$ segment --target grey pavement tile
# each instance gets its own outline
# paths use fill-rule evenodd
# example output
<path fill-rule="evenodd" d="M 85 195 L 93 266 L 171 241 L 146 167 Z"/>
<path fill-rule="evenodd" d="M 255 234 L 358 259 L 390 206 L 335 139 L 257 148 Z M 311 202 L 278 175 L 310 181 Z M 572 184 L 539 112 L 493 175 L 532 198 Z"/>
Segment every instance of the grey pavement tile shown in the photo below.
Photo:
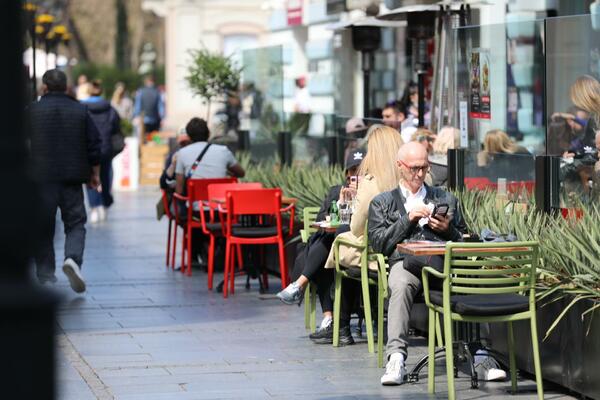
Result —
<path fill-rule="evenodd" d="M 437 396 L 427 395 L 427 378 L 424 373 L 419 382 L 398 387 L 381 387 L 379 379 L 384 370 L 377 368 L 377 354 L 369 354 L 363 337 L 356 345 L 342 348 L 315 345 L 308 340 L 303 319 L 303 308 L 285 306 L 274 297 L 280 287 L 279 280 L 272 277 L 267 295 L 258 294 L 256 281 L 252 281 L 250 290 L 244 289 L 244 277 L 236 278 L 236 293 L 225 300 L 219 292 L 207 290 L 206 273 L 195 269 L 191 278 L 163 266 L 167 221 L 156 222 L 153 213 L 159 191 L 143 190 L 136 193 L 115 193 L 116 201 L 107 222 L 89 227 L 83 271 L 89 285 L 85 295 L 73 294 L 64 275 L 59 272 L 56 289 L 64 298 L 57 317 L 58 331 L 65 333 L 80 359 L 79 369 L 83 365 L 94 374 L 91 386 L 109 389 L 116 399 L 142 400 L 187 399 L 286 399 L 357 400 L 399 399 L 418 400 L 447 398 L 443 363 L 437 369 Z M 59 348 L 57 381 L 61 400 L 96 398 L 92 390 Z M 535 399 L 534 392 L 524 392 L 515 397 L 506 395 L 510 382 L 486 383 L 477 390 L 470 389 L 469 378 L 462 374 L 457 383 L 459 399 Z M 426 351 L 425 340 L 411 338 L 411 353 L 407 363 L 411 367 Z M 56 252 L 58 261 L 62 256 L 62 232 L 57 232 Z M 547 399 L 571 399 L 562 393 L 547 393 Z M 519 387 L 530 388 L 532 381 L 522 381 Z M 216 273 L 215 282 L 222 280 L 222 273 Z"/>

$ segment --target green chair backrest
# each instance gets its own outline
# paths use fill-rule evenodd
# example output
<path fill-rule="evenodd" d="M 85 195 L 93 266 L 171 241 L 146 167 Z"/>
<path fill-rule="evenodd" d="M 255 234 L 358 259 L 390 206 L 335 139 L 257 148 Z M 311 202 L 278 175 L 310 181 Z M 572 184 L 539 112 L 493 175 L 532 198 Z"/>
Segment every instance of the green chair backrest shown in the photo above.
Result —
<path fill-rule="evenodd" d="M 318 230 L 311 226 L 316 220 L 317 215 L 320 209 L 319 207 L 305 207 L 303 210 L 303 228 L 301 231 L 302 242 L 306 243 L 311 235 Z"/>
<path fill-rule="evenodd" d="M 536 271 L 539 255 L 539 244 L 535 242 L 503 242 L 501 243 L 448 243 L 446 247 L 446 254 L 444 268 L 444 275 L 449 277 L 444 284 L 449 286 L 449 293 L 456 294 L 493 294 L 514 293 L 534 295 L 536 279 Z"/>

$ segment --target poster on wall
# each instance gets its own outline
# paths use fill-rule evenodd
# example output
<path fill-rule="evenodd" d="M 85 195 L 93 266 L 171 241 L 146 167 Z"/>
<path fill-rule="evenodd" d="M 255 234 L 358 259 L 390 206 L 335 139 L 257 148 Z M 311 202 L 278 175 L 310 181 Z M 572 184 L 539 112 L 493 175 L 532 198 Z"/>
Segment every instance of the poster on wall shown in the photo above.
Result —
<path fill-rule="evenodd" d="M 476 49 L 471 52 L 470 71 L 470 117 L 474 119 L 491 119 L 490 75 L 490 59 L 488 50 L 480 49 Z"/>

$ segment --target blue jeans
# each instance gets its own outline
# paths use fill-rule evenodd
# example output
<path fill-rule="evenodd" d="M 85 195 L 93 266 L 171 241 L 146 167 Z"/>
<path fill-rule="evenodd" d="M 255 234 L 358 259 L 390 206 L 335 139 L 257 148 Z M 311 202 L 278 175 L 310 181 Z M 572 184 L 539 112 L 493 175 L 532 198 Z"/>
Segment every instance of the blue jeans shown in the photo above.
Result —
<path fill-rule="evenodd" d="M 87 185 L 87 190 L 89 205 L 92 208 L 103 206 L 107 208 L 114 202 L 111 192 L 113 175 L 112 166 L 112 160 L 102 160 L 100 166 L 100 174 L 101 192 L 88 186 Z"/>

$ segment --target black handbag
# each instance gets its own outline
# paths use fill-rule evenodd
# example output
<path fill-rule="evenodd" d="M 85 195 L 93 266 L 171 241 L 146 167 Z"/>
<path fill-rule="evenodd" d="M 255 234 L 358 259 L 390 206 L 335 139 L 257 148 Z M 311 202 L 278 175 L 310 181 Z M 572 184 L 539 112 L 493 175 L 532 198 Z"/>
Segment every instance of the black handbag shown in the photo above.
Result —
<path fill-rule="evenodd" d="M 114 133 L 111 137 L 111 141 L 112 155 L 113 158 L 124 150 L 125 146 L 125 138 L 120 132 L 115 134 Z"/>

